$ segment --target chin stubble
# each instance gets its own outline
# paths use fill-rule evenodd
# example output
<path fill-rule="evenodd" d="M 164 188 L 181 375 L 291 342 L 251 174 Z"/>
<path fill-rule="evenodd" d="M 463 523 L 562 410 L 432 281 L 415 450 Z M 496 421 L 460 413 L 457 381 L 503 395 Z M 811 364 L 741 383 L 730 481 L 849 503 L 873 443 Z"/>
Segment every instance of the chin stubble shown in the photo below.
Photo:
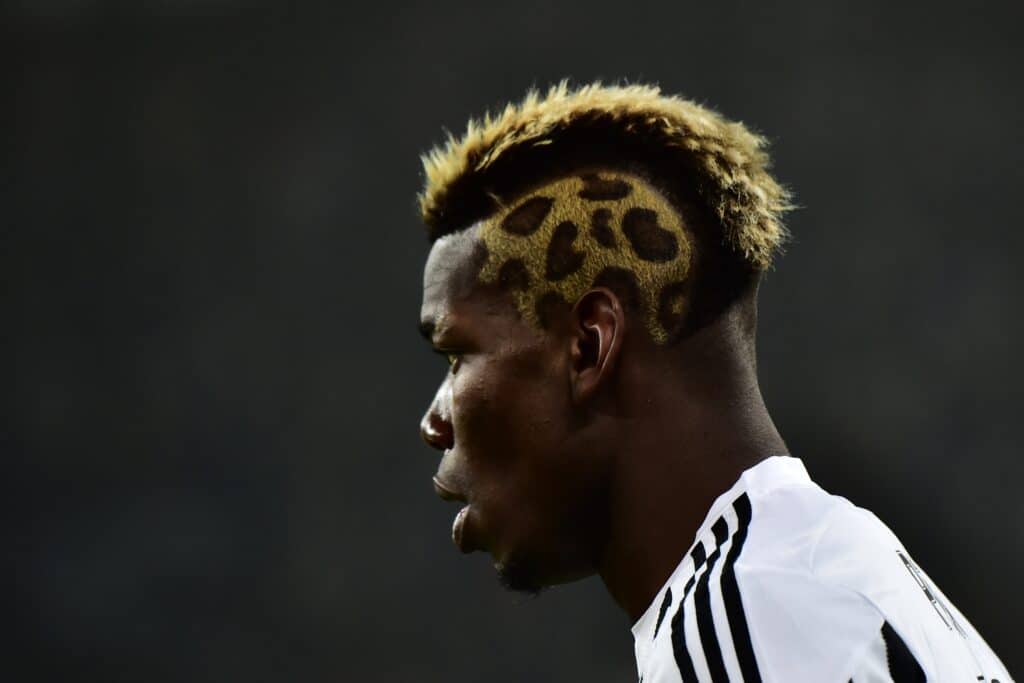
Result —
<path fill-rule="evenodd" d="M 534 597 L 538 596 L 545 588 L 532 575 L 525 566 L 513 561 L 500 563 L 495 565 L 500 583 L 506 590 Z"/>

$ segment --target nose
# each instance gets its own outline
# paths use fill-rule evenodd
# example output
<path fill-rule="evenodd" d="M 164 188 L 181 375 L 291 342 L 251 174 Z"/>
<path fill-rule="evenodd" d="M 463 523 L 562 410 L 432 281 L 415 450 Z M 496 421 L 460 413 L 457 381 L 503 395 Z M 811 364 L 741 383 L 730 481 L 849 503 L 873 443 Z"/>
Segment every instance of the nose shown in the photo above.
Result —
<path fill-rule="evenodd" d="M 420 429 L 422 437 L 428 445 L 439 450 L 445 450 L 453 447 L 453 431 L 449 422 L 440 417 L 437 413 L 432 410 L 428 410 L 421 422 Z"/>
<path fill-rule="evenodd" d="M 454 444 L 454 434 L 450 416 L 450 394 L 447 380 L 441 386 L 431 404 L 422 419 L 420 425 L 420 433 L 425 442 L 432 447 L 439 450 L 446 450 L 452 448 Z"/>

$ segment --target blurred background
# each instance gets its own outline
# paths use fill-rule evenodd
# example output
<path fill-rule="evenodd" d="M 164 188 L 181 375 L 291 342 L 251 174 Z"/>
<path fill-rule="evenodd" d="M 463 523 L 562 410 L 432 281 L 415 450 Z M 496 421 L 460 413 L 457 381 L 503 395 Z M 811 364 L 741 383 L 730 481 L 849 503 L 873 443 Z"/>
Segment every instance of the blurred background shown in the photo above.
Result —
<path fill-rule="evenodd" d="M 462 558 L 448 540 L 455 507 L 440 503 L 429 485 L 438 457 L 419 441 L 417 423 L 445 369 L 415 333 L 426 242 L 416 214 L 420 153 L 473 115 L 561 78 L 654 81 L 753 125 L 773 140 L 776 174 L 796 191 L 795 240 L 762 289 L 760 359 L 764 393 L 784 436 L 821 484 L 878 513 L 1019 677 L 1024 670 L 1019 634 L 1024 618 L 1024 511 L 1019 423 L 1021 408 L 1022 180 L 1021 3 L 757 2 L 467 2 L 274 5 L 234 0 L 26 0 L 4 3 L 0 43 L 7 104 L 0 111 L 3 148 L 0 202 L 9 400 L 3 433 L 14 591 L 13 636 L 6 669 L 32 672 L 18 680 L 136 681 L 635 681 L 630 623 L 593 579 L 530 600 L 502 592 L 484 555 Z"/>

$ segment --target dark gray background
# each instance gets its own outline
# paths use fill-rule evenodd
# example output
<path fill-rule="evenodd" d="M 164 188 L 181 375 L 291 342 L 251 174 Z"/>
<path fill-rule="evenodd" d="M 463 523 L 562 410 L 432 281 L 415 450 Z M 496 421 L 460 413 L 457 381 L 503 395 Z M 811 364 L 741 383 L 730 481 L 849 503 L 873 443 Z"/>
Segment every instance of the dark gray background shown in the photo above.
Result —
<path fill-rule="evenodd" d="M 0 43 L 6 76 L 0 209 L 10 400 L 3 431 L 15 583 L 13 665 L 32 662 L 33 680 L 258 681 L 627 681 L 635 678 L 629 623 L 593 579 L 528 600 L 501 592 L 484 557 L 461 558 L 448 540 L 454 508 L 437 501 L 429 484 L 438 458 L 419 442 L 417 422 L 445 368 L 414 333 L 426 243 L 415 212 L 420 153 L 468 116 L 562 77 L 653 80 L 754 125 L 773 140 L 777 173 L 803 206 L 789 221 L 796 238 L 762 290 L 760 353 L 764 392 L 785 438 L 822 484 L 878 512 L 1017 674 L 1024 670 L 1020 648 L 1024 530 L 1019 437 L 1022 278 L 1020 4 L 932 2 L 916 7 L 885 2 L 702 2 L 336 3 L 286 12 L 237 1 L 25 1 L 6 6 Z"/>

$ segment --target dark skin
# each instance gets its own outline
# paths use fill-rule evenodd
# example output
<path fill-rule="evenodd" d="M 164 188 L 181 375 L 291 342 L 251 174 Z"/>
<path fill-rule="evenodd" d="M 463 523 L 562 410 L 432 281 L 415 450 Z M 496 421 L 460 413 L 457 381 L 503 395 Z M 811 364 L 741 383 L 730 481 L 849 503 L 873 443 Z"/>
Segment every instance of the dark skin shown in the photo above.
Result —
<path fill-rule="evenodd" d="M 443 453 L 434 486 L 441 497 L 468 503 L 452 535 L 463 551 L 488 550 L 504 582 L 511 588 L 532 591 L 599 573 L 613 598 L 634 622 L 642 615 L 684 555 L 713 501 L 735 483 L 742 471 L 766 457 L 788 452 L 765 407 L 757 382 L 753 341 L 756 313 L 754 287 L 714 321 L 673 345 L 660 346 L 651 339 L 639 317 L 625 310 L 613 290 L 595 287 L 553 318 L 546 330 L 537 329 L 521 318 L 508 294 L 476 281 L 479 256 L 475 227 L 435 241 L 425 268 L 421 329 L 435 348 L 450 358 L 451 367 L 421 423 L 422 438 Z"/>

